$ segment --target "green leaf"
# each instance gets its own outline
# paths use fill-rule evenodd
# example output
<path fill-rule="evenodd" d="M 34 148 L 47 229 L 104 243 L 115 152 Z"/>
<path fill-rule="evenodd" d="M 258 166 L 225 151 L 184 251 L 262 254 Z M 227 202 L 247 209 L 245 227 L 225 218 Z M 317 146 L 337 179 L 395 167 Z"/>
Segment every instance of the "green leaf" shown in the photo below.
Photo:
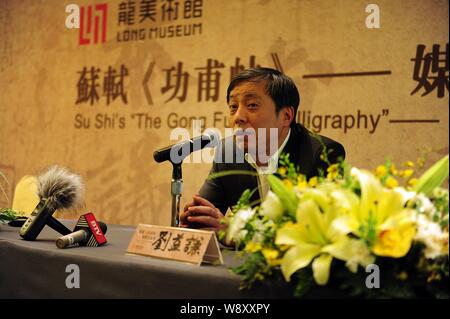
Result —
<path fill-rule="evenodd" d="M 4 223 L 16 219 L 18 214 L 12 209 L 8 208 L 3 208 L 5 209 L 0 209 L 0 223 Z"/>
<path fill-rule="evenodd" d="M 258 176 L 258 174 L 257 172 L 242 170 L 226 170 L 228 171 L 224 171 L 210 174 L 208 177 L 209 180 L 227 176 L 236 175 L 245 175 Z"/>
<path fill-rule="evenodd" d="M 287 210 L 290 216 L 294 217 L 295 219 L 298 202 L 298 198 L 293 190 L 289 190 L 279 178 L 273 175 L 269 175 L 267 178 L 272 191 L 277 195 L 284 206 Z"/>
<path fill-rule="evenodd" d="M 250 189 L 246 189 L 242 194 L 239 199 L 237 203 L 232 208 L 232 212 L 235 213 L 241 209 L 248 207 L 251 207 L 252 203 L 250 201 L 251 198 L 257 189 L 250 191 Z"/>
<path fill-rule="evenodd" d="M 424 173 L 419 179 L 414 187 L 414 191 L 418 193 L 423 193 L 427 196 L 429 196 L 435 188 L 440 186 L 444 181 L 447 177 L 449 173 L 449 156 L 447 155 L 437 162 Z"/>

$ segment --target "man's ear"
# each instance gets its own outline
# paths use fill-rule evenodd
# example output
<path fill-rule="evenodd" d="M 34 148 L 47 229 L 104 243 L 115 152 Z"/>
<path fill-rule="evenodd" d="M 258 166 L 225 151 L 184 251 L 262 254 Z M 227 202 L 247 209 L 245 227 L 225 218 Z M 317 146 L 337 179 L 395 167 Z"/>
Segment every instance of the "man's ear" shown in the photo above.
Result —
<path fill-rule="evenodd" d="M 287 106 L 282 109 L 280 113 L 281 113 L 282 119 L 282 124 L 288 127 L 289 127 L 295 116 L 294 112 L 294 108 L 290 106 Z"/>

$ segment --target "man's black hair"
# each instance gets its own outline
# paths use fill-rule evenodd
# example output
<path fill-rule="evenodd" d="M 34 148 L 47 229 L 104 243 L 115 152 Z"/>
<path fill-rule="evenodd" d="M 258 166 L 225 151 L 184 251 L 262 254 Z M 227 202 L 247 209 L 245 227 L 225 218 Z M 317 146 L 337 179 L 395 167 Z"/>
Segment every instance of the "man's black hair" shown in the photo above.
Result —
<path fill-rule="evenodd" d="M 238 85 L 244 82 L 252 81 L 257 82 L 262 81 L 266 81 L 266 93 L 271 97 L 275 104 L 277 116 L 283 107 L 294 107 L 294 117 L 291 126 L 295 126 L 297 111 L 300 100 L 300 96 L 297 87 L 291 78 L 277 70 L 269 68 L 260 67 L 258 68 L 249 68 L 239 73 L 232 78 L 227 90 L 227 104 L 229 101 L 229 97 L 232 90 Z"/>

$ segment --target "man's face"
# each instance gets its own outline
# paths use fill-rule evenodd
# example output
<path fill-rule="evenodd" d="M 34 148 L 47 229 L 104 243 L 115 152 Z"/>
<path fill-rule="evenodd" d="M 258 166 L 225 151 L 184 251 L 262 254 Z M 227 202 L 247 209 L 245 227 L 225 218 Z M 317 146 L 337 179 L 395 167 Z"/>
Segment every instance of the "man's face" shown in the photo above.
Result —
<path fill-rule="evenodd" d="M 266 81 L 260 81 L 256 82 L 251 81 L 238 84 L 230 93 L 229 100 L 229 104 L 230 120 L 235 130 L 236 139 L 238 147 L 248 152 L 256 150 L 256 145 L 265 145 L 267 152 L 270 150 L 270 128 L 276 128 L 278 130 L 275 136 L 276 141 L 271 142 L 276 144 L 276 150 L 278 147 L 278 140 L 280 136 L 282 127 L 286 127 L 286 122 L 281 111 L 277 116 L 275 104 L 271 97 L 266 92 Z M 251 138 L 245 138 L 239 135 L 239 131 L 253 128 L 256 135 Z M 261 127 L 265 129 L 265 137 L 258 131 Z M 259 142 L 259 138 L 265 138 L 265 144 L 264 141 Z"/>

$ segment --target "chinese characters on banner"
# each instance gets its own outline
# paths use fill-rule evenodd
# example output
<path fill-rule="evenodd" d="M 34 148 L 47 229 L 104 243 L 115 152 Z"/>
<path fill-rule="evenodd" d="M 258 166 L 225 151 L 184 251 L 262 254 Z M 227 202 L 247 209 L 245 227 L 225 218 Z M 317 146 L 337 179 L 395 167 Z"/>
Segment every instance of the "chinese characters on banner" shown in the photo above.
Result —
<path fill-rule="evenodd" d="M 118 72 L 110 66 L 104 74 L 101 88 L 99 83 L 101 74 L 101 69 L 93 66 L 89 68 L 85 67 L 79 72 L 80 76 L 77 85 L 77 95 L 76 104 L 85 103 L 92 105 L 100 100 L 100 94 L 106 98 L 107 106 L 118 97 L 120 97 L 123 103 L 127 105 L 127 95 L 124 89 L 124 78 L 129 75 L 127 68 L 122 64 L 119 72 Z"/>
<path fill-rule="evenodd" d="M 101 95 L 105 97 L 107 106 L 119 97 L 123 104 L 128 104 L 127 93 L 124 87 L 124 79 L 130 75 L 126 66 L 121 64 L 119 71 L 109 66 L 101 78 L 101 72 L 100 68 L 94 66 L 88 67 L 84 66 L 82 70 L 78 72 L 80 75 L 77 84 L 77 93 L 76 104 L 86 103 L 92 105 L 100 100 Z M 249 63 L 245 65 L 241 63 L 241 59 L 237 57 L 234 62 L 227 71 L 225 64 L 215 59 L 207 59 L 205 66 L 197 67 L 193 69 L 195 71 L 197 79 L 197 89 L 196 96 L 198 102 L 203 102 L 210 101 L 214 102 L 218 101 L 222 93 L 220 83 L 223 74 L 229 74 L 230 81 L 234 75 L 248 67 L 257 67 L 255 56 L 250 56 Z M 161 86 L 160 91 L 167 103 L 175 99 L 182 103 L 186 100 L 188 93 L 188 87 L 192 72 L 186 70 L 183 62 L 178 62 L 175 66 L 162 69 L 164 73 L 165 83 Z"/>
<path fill-rule="evenodd" d="M 445 94 L 445 89 L 449 90 L 449 44 L 447 43 L 445 47 L 445 51 L 441 50 L 440 45 L 435 43 L 432 47 L 431 52 L 426 52 L 426 46 L 422 44 L 418 45 L 415 58 L 410 59 L 414 62 L 413 80 L 419 83 L 411 93 L 411 96 L 423 88 L 424 93 L 421 96 L 427 95 L 437 89 L 437 98 L 443 98 Z"/>
<path fill-rule="evenodd" d="M 203 14 L 203 0 L 144 0 L 138 1 L 130 0 L 119 2 L 118 9 L 117 24 L 119 28 L 127 27 L 117 32 L 116 38 L 117 42 L 124 42 L 158 38 L 158 39 L 199 35 L 202 33 L 203 23 L 199 21 Z"/>
<path fill-rule="evenodd" d="M 127 0 L 118 3 L 117 26 L 120 28 L 128 28 L 117 32 L 116 38 L 117 42 L 124 42 L 147 39 L 180 37 L 198 35 L 202 34 L 203 23 L 199 21 L 203 15 L 203 0 Z M 86 45 L 102 43 L 106 43 L 109 11 L 108 2 L 99 4 L 80 6 L 80 22 L 79 37 L 78 41 L 79 45 Z"/>
<path fill-rule="evenodd" d="M 246 65 L 242 63 L 240 57 L 236 57 L 232 65 L 227 68 L 225 64 L 216 59 L 208 58 L 204 66 L 196 67 L 188 71 L 184 62 L 179 61 L 174 65 L 162 68 L 165 81 L 160 87 L 160 91 L 164 98 L 164 104 L 176 99 L 180 103 L 185 102 L 188 96 L 189 85 L 194 73 L 196 78 L 196 96 L 197 102 L 217 102 L 222 95 L 220 90 L 222 75 L 227 74 L 230 81 L 233 76 L 249 67 L 259 67 L 253 54 Z M 411 59 L 414 63 L 412 79 L 418 83 L 414 90 L 409 94 L 413 95 L 420 90 L 424 91 L 421 96 L 425 96 L 436 90 L 438 98 L 443 98 L 449 89 L 449 43 L 445 47 L 445 51 L 440 50 L 440 44 L 433 44 L 431 52 L 426 52 L 426 45 L 417 45 L 416 57 Z M 110 66 L 104 73 L 101 80 L 101 69 L 94 66 L 84 68 L 78 72 L 80 76 L 77 85 L 77 93 L 76 104 L 87 103 L 92 105 L 100 100 L 100 96 L 105 96 L 107 106 L 119 97 L 123 104 L 128 104 L 127 94 L 124 88 L 124 80 L 130 73 L 123 63 L 118 71 Z M 151 97 L 146 95 L 149 104 L 153 104 Z M 102 81 L 103 86 L 98 82 Z M 147 77 L 147 82 L 151 77 Z"/>
<path fill-rule="evenodd" d="M 129 25 L 140 24 L 148 20 L 152 22 L 159 22 L 172 21 L 180 19 L 185 19 L 198 18 L 202 17 L 203 5 L 203 0 L 144 0 L 138 1 L 130 0 L 120 2 L 118 8 L 118 25 Z"/>
<path fill-rule="evenodd" d="M 258 67 L 255 56 L 251 55 L 244 63 L 240 57 L 236 57 L 232 63 L 227 64 L 217 59 L 207 58 L 203 64 L 192 67 L 187 67 L 184 61 L 177 61 L 172 65 L 159 67 L 162 73 L 161 83 L 152 83 L 152 74 L 156 61 L 151 62 L 144 77 L 142 91 L 149 105 L 153 105 L 152 93 L 157 94 L 164 104 L 174 102 L 179 104 L 185 103 L 189 96 L 199 102 L 215 102 L 220 101 L 229 82 L 236 74 L 250 67 Z M 127 123 L 133 125 L 139 129 L 159 129 L 164 121 L 168 128 L 191 127 L 194 119 L 200 121 L 203 129 L 209 127 L 208 122 L 214 127 L 221 126 L 228 127 L 228 120 L 222 112 L 215 112 L 211 119 L 204 115 L 188 117 L 181 115 L 177 112 L 170 113 L 165 120 L 154 114 L 146 113 L 141 111 L 127 115 L 116 113 L 112 114 L 102 113 L 97 114 L 91 119 L 81 113 L 76 114 L 74 127 L 78 129 L 94 127 L 98 129 L 109 128 L 123 128 L 128 127 Z M 131 73 L 127 66 L 123 64 L 116 68 L 109 66 L 102 70 L 96 66 L 84 66 L 78 73 L 76 105 L 84 104 L 93 105 L 103 100 L 107 106 L 114 103 L 118 105 L 128 104 L 129 99 L 126 87 Z M 412 67 L 412 79 L 418 83 L 410 94 L 411 95 L 421 92 L 421 98 L 435 91 L 438 99 L 443 98 L 449 89 L 449 56 L 448 43 L 444 49 L 438 44 L 432 45 L 431 50 L 427 50 L 426 45 L 419 44 L 417 48 L 415 57 L 410 60 L 415 63 Z M 327 126 L 327 117 L 332 119 L 331 128 L 343 130 L 344 135 L 350 129 L 354 128 L 358 129 L 363 128 L 368 130 L 371 135 L 375 132 L 381 119 L 394 123 L 398 121 L 388 118 L 389 109 L 383 109 L 381 113 L 364 114 L 358 109 L 356 115 L 352 113 L 340 114 L 311 115 L 309 111 L 301 111 L 297 117 L 297 121 L 317 133 Z M 273 62 L 280 71 L 282 66 L 277 54 L 272 52 Z"/>

